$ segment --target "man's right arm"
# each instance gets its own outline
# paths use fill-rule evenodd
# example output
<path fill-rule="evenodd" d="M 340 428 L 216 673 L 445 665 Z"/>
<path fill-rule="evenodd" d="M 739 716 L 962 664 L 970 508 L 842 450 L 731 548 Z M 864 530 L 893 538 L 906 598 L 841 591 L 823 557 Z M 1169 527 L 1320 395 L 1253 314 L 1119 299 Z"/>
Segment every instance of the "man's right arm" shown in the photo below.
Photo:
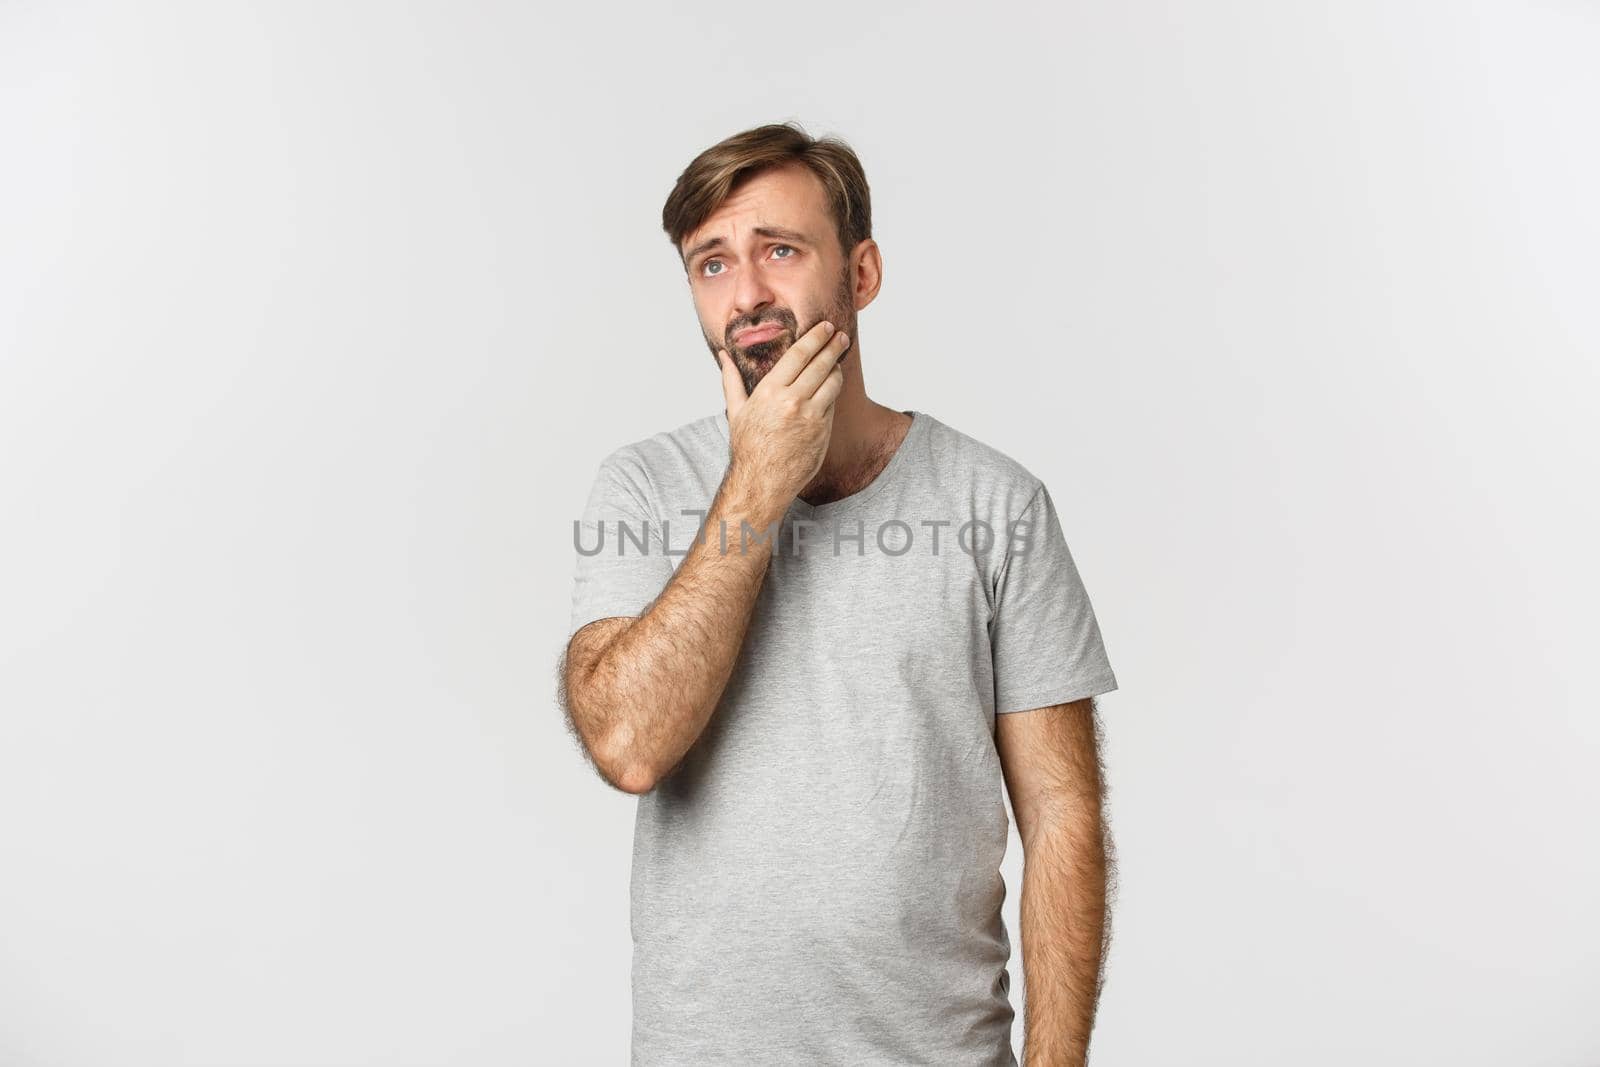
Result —
<path fill-rule="evenodd" d="M 563 704 L 598 770 L 613 786 L 633 794 L 648 792 L 679 763 L 704 729 L 719 702 L 745 638 L 771 555 L 770 541 L 754 551 L 745 545 L 745 526 L 769 538 L 795 496 L 820 469 L 829 444 L 835 402 L 844 382 L 839 360 L 850 339 L 826 322 L 817 324 L 793 344 L 747 396 L 732 359 L 719 352 L 729 427 L 730 463 L 697 538 L 658 597 L 639 616 L 602 619 L 581 628 L 570 641 L 562 669 Z"/>
<path fill-rule="evenodd" d="M 632 794 L 647 792 L 679 762 L 705 727 L 725 687 L 744 639 L 772 550 L 760 541 L 741 551 L 743 522 L 761 534 L 782 515 L 786 504 L 776 504 L 736 468 L 730 467 L 707 513 L 700 538 L 693 542 L 660 596 L 640 616 L 602 619 L 580 629 L 570 641 L 563 676 L 568 711 L 601 775 L 618 788 Z M 729 546 L 725 553 L 721 546 L 723 529 Z"/>

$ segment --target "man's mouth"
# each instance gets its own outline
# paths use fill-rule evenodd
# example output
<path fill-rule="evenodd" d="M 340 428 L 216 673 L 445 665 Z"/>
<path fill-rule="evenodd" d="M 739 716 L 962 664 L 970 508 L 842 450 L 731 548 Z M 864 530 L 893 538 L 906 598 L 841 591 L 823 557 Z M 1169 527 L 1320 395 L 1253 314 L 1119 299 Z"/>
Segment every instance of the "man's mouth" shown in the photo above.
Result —
<path fill-rule="evenodd" d="M 783 332 L 785 328 L 781 324 L 769 323 L 739 331 L 734 337 L 735 344 L 748 345 L 770 340 Z"/>

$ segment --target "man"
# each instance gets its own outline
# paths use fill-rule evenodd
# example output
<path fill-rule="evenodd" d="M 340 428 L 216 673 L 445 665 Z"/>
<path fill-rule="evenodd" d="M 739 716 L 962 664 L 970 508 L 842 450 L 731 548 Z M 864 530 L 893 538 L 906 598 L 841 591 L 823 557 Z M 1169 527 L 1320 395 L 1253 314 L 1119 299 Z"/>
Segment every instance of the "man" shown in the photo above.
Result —
<path fill-rule="evenodd" d="M 885 407 L 866 396 L 856 316 L 877 294 L 883 274 L 862 167 L 848 146 L 783 123 L 747 130 L 701 153 L 679 177 L 662 222 L 682 260 L 704 338 L 720 369 L 725 410 L 618 448 L 604 458 L 576 534 L 578 561 L 561 698 L 573 729 L 604 780 L 638 798 L 632 874 L 632 1062 L 637 1065 L 1014 1065 L 1000 865 L 1009 835 L 1001 784 L 1008 790 L 1025 850 L 1021 910 L 1027 1065 L 1084 1064 L 1102 976 L 1110 842 L 1104 826 L 1094 697 L 1117 688 L 1094 616 L 1045 485 L 1019 463 L 921 411 Z"/>

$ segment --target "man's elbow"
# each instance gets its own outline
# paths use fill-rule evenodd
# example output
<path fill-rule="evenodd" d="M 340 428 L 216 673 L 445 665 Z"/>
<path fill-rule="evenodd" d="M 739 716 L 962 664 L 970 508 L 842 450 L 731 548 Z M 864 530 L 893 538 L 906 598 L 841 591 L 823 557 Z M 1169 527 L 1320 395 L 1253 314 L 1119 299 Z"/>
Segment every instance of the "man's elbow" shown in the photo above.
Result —
<path fill-rule="evenodd" d="M 655 776 L 643 767 L 631 766 L 611 778 L 612 784 L 621 791 L 633 795 L 642 795 L 654 789 L 657 783 Z"/>
<path fill-rule="evenodd" d="M 633 795 L 641 795 L 655 788 L 659 779 L 654 769 L 636 753 L 631 743 L 633 730 L 624 724 L 614 728 L 609 735 L 596 744 L 592 753 L 597 767 L 608 782 L 620 791 Z"/>
<path fill-rule="evenodd" d="M 577 664 L 568 659 L 563 661 L 560 702 L 566 713 L 569 726 L 580 741 L 590 763 L 605 782 L 620 791 L 635 795 L 647 792 L 656 785 L 654 775 L 641 765 L 630 745 L 632 730 L 625 722 L 617 724 L 615 715 L 603 712 L 604 699 L 592 691 L 589 682 L 593 669 L 593 663 Z M 600 725 L 609 721 L 613 723 L 609 728 Z"/>

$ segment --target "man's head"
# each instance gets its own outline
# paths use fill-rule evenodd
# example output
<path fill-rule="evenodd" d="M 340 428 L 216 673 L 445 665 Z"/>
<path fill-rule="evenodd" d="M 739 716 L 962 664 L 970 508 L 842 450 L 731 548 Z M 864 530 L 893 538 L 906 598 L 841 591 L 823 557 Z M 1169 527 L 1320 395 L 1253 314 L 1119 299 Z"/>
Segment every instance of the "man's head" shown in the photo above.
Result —
<path fill-rule="evenodd" d="M 663 226 L 682 260 L 702 332 L 714 358 L 720 348 L 732 358 L 749 393 L 790 345 L 825 318 L 851 337 L 851 352 L 859 349 L 856 314 L 875 297 L 881 278 L 881 258 L 871 232 L 870 192 L 860 163 L 852 148 L 836 138 L 813 139 L 794 123 L 764 125 L 730 137 L 699 154 L 681 174 L 663 209 Z M 778 329 L 741 338 L 741 331 L 770 324 Z"/>

